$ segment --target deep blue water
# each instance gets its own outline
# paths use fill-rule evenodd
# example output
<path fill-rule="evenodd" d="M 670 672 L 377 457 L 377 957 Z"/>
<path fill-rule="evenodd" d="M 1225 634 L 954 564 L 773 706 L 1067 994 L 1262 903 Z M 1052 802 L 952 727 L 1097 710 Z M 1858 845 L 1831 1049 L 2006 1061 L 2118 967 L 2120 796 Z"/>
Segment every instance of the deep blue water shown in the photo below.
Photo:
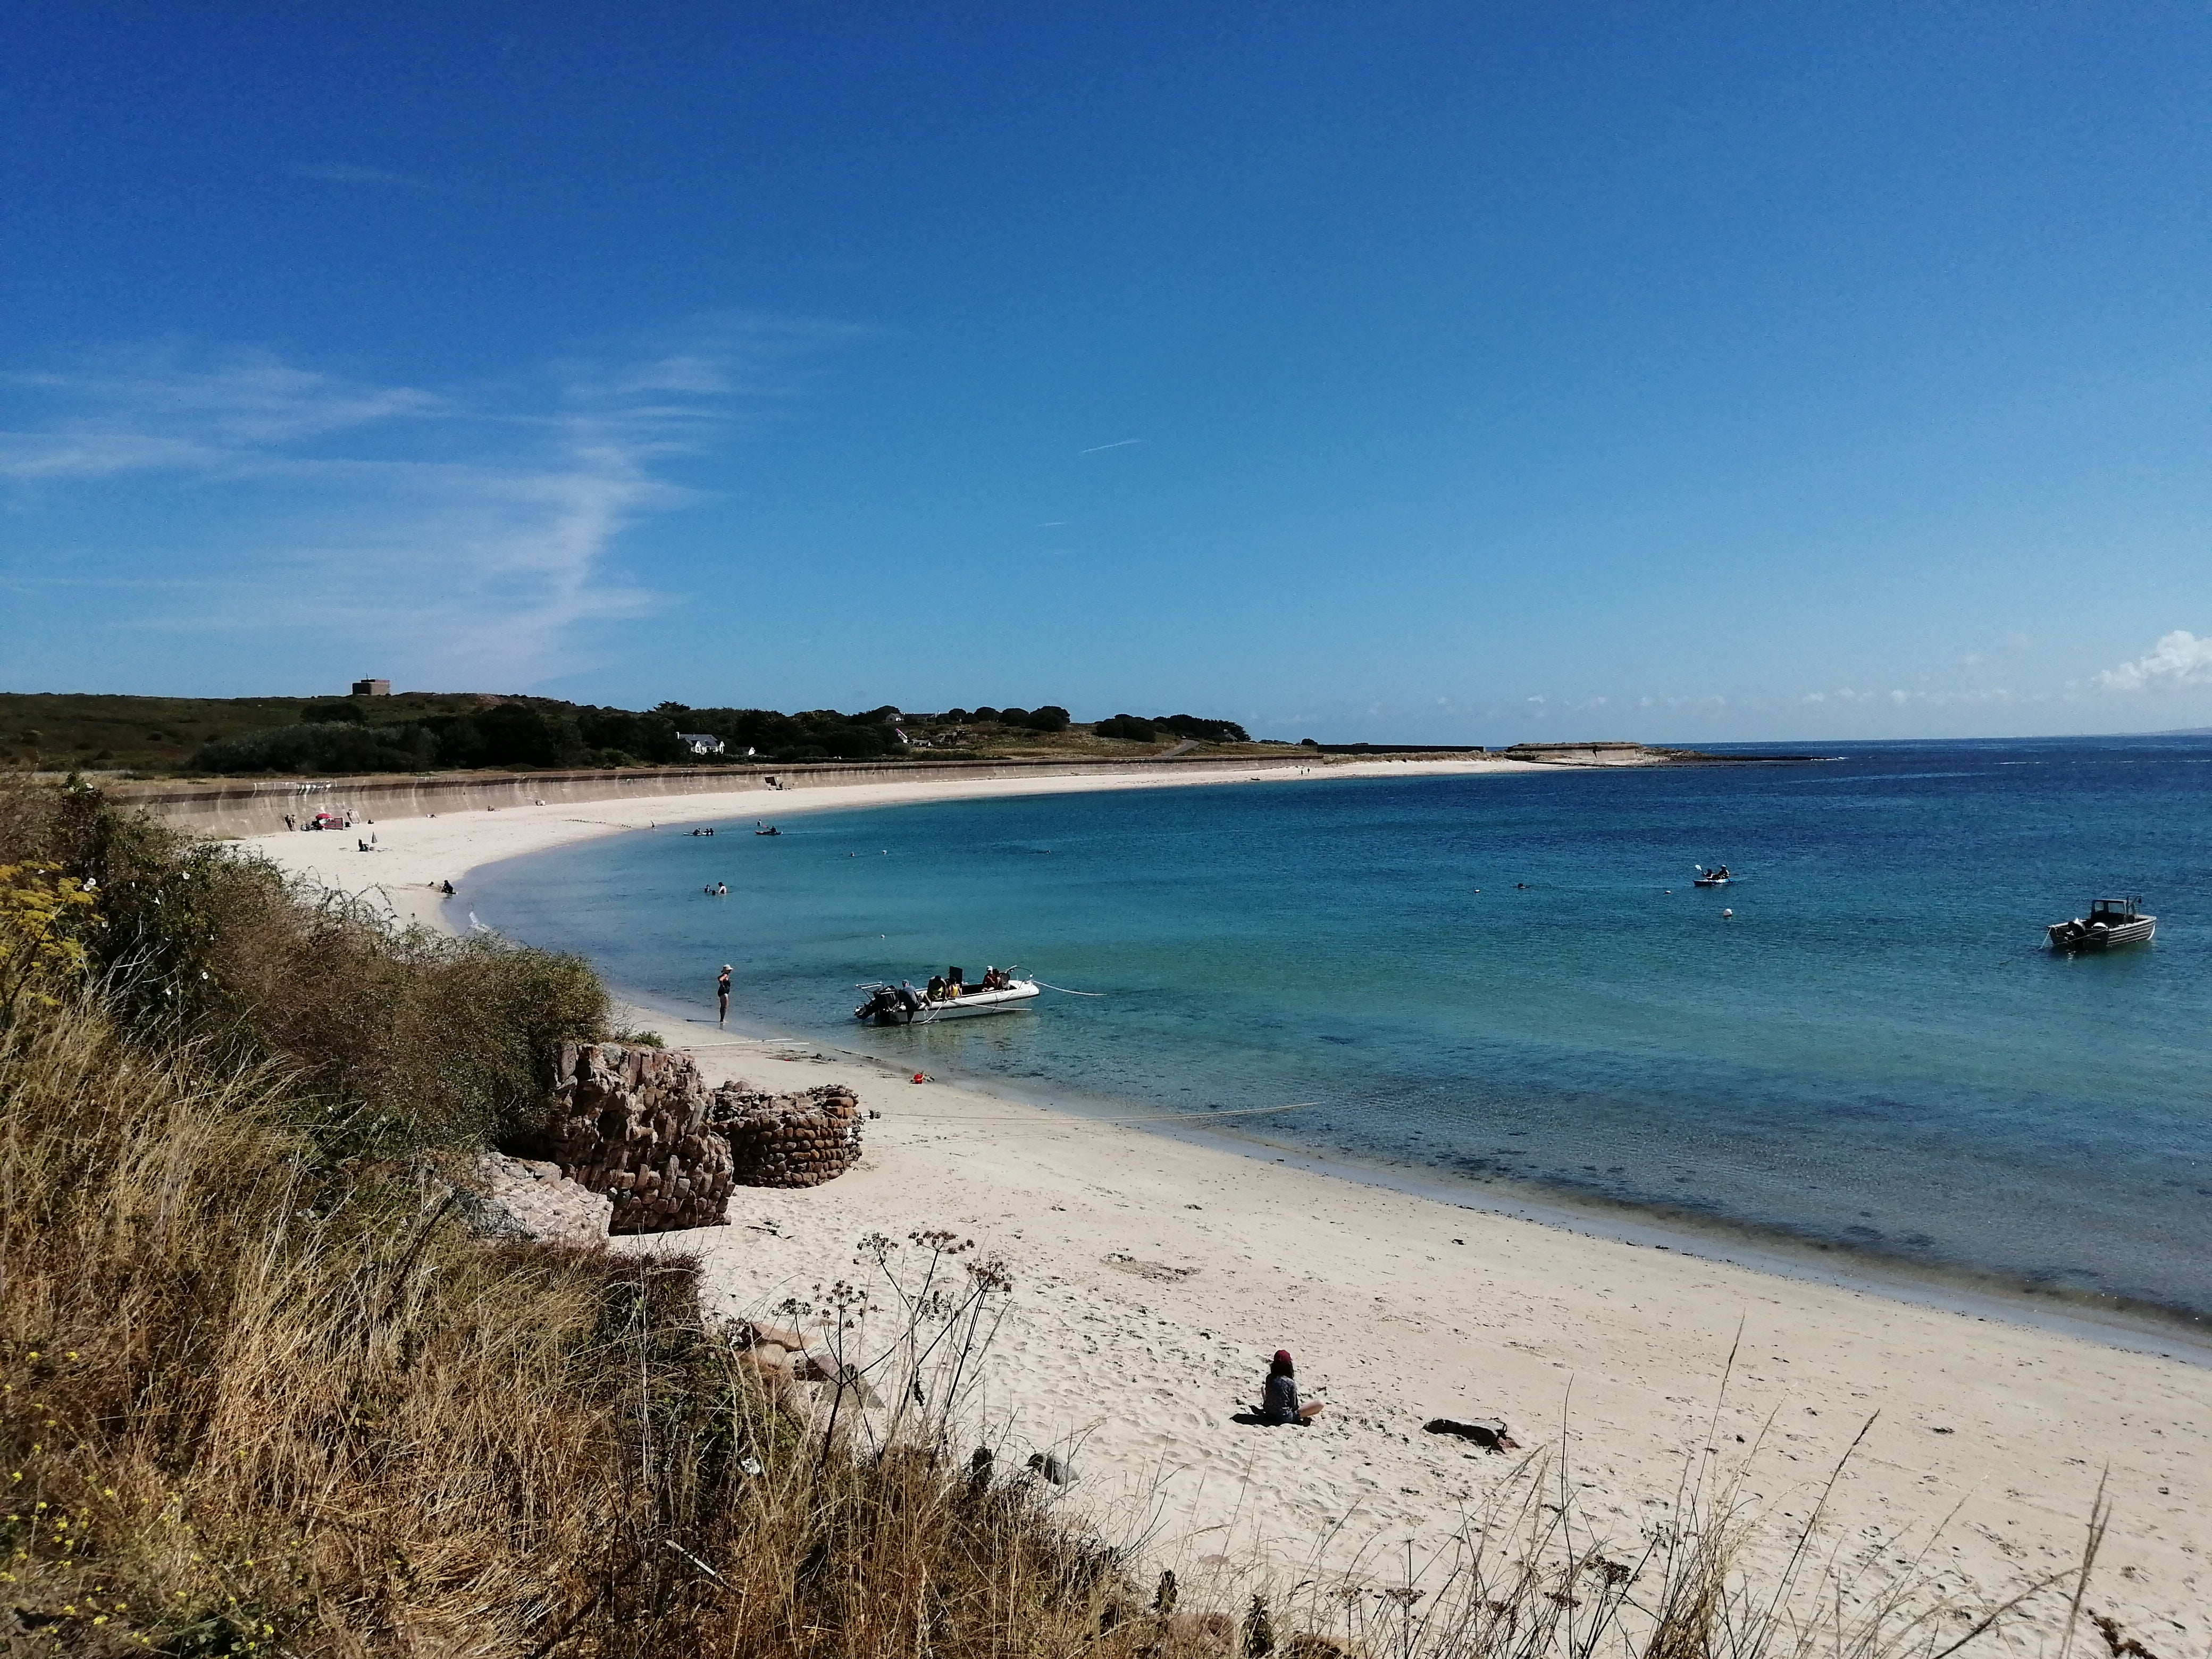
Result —
<path fill-rule="evenodd" d="M 950 1072 L 1188 1111 L 1316 1100 L 1317 1109 L 1258 1121 L 1273 1140 L 1414 1165 L 1432 1176 L 1620 1205 L 2053 1291 L 2212 1314 L 2212 741 L 2144 738 L 1832 745 L 1824 763 L 1436 778 L 1292 781 L 908 806 L 790 817 L 780 838 L 647 832 L 535 856 L 478 872 L 465 905 L 509 936 L 588 954 L 618 985 L 708 1009 L 714 968 L 738 964 L 738 1008 L 752 1020 Z M 861 1029 L 849 1020 L 856 981 L 1009 963 L 1103 998 L 1044 997 L 1034 1013 L 915 1030 Z M 2136 894 L 2160 917 L 2156 944 L 2100 957 L 2060 958 L 2042 949 L 2042 926 L 2107 894 Z M 1723 860 L 1742 878 L 1720 892 L 1692 889 L 1692 862 Z"/>

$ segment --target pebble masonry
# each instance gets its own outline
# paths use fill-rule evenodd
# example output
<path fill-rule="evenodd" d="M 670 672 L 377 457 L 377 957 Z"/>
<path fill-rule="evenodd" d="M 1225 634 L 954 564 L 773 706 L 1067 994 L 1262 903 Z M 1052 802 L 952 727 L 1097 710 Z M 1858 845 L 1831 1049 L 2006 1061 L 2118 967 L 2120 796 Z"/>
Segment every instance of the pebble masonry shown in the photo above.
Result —
<path fill-rule="evenodd" d="M 725 1224 L 732 1186 L 800 1188 L 821 1184 L 850 1168 L 860 1155 L 858 1098 L 841 1085 L 823 1085 L 799 1095 L 771 1096 L 733 1082 L 708 1091 L 692 1054 L 608 1044 L 568 1044 L 562 1049 L 555 1075 L 550 1131 L 556 1162 L 572 1180 L 612 1200 L 611 1233 L 641 1233 Z"/>

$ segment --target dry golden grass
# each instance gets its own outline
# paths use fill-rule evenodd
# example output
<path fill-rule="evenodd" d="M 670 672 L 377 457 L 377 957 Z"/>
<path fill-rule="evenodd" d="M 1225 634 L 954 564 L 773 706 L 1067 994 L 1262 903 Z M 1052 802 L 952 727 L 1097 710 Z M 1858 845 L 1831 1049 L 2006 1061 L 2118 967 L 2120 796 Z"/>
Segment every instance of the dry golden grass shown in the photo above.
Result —
<path fill-rule="evenodd" d="M 753 1385 L 732 1350 L 699 1323 L 689 1264 L 474 1242 L 457 1226 L 434 1184 L 402 1172 L 362 1180 L 313 1167 L 277 1078 L 215 1079 L 136 1048 L 99 1010 L 83 1006 L 38 1024 L 1 1060 L 1 1350 L 9 1503 L 7 1592 L 24 1640 L 74 1652 L 823 1653 L 1071 1652 L 1093 1611 L 1084 1587 L 1109 1581 L 1104 1558 L 1043 1518 L 1018 1485 L 972 1490 L 923 1447 L 866 1454 L 805 1438 Z"/>

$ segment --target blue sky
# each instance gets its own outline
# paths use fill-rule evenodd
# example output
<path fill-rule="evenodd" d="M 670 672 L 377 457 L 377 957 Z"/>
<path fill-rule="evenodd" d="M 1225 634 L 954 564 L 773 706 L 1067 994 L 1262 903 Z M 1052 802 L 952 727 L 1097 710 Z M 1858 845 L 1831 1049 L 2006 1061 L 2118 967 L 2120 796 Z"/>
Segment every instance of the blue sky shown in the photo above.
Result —
<path fill-rule="evenodd" d="M 237 694 L 325 691 L 370 673 L 411 689 L 526 690 L 601 702 L 864 707 L 1062 702 L 1081 716 L 1189 709 L 1288 738 L 1755 739 L 2163 729 L 2212 724 L 2212 471 L 2207 471 L 2212 18 L 2201 5 L 149 5 L 11 7 L 0 27 L 0 689 Z"/>

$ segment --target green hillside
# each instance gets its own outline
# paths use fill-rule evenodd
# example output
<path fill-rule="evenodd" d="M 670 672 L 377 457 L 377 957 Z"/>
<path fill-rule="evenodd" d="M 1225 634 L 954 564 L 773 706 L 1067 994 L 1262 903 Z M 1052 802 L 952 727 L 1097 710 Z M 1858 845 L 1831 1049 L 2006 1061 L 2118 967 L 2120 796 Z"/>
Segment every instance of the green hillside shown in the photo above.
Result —
<path fill-rule="evenodd" d="M 46 770 L 112 769 L 166 773 L 182 770 L 204 744 L 256 731 L 300 723 L 304 709 L 318 703 L 353 700 L 276 697 L 226 699 L 79 694 L 0 694 L 0 766 Z M 393 706 L 389 718 L 410 719 L 427 712 L 460 711 L 499 701 L 467 695 L 408 694 L 373 702 Z"/>
<path fill-rule="evenodd" d="M 302 775 L 466 769 L 732 764 L 750 759 L 778 762 L 1027 757 L 1138 758 L 1198 744 L 1214 753 L 1279 748 L 1253 743 L 1237 724 L 1189 715 L 1116 715 L 1085 726 L 1055 705 L 912 714 L 887 706 L 857 713 L 696 708 L 667 702 L 642 713 L 537 697 L 415 692 L 374 697 L 210 699 L 73 694 L 0 694 L 0 769 L 115 772 L 156 775 Z M 678 732 L 719 737 L 724 752 L 698 757 Z"/>

